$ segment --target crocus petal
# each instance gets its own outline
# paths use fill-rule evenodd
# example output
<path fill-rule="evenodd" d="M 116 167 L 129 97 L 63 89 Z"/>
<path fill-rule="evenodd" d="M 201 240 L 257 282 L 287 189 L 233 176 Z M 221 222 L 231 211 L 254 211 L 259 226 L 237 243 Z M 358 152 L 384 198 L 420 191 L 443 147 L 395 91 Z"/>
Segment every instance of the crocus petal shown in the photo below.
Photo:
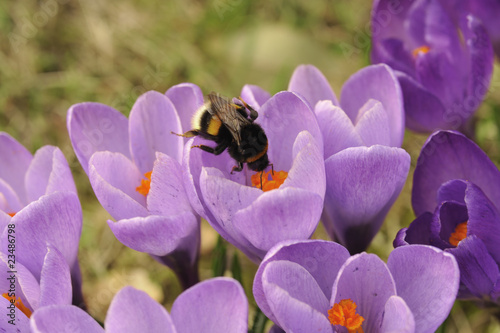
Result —
<path fill-rule="evenodd" d="M 70 169 L 66 160 L 59 148 L 52 146 L 44 146 L 37 151 L 29 168 L 26 173 L 25 180 L 27 196 L 29 201 L 34 201 L 44 194 L 50 194 L 57 191 L 68 191 L 77 193 Z"/>
<path fill-rule="evenodd" d="M 388 146 L 391 146 L 390 127 L 388 116 L 382 104 L 376 100 L 370 99 L 360 108 L 356 122 L 356 130 L 363 142 L 365 146 L 371 146 L 377 144 Z"/>
<path fill-rule="evenodd" d="M 72 301 L 72 289 L 70 271 L 69 267 L 63 255 L 54 247 L 49 245 L 47 248 L 47 253 L 45 257 L 41 273 L 40 284 L 40 307 L 51 305 L 71 305 Z"/>
<path fill-rule="evenodd" d="M 430 52 L 419 55 L 416 60 L 416 73 L 415 78 L 426 90 L 434 95 L 439 97 L 444 106 L 448 106 L 447 114 L 451 113 L 453 104 L 460 93 L 459 89 L 463 89 L 463 82 L 467 80 L 460 71 L 456 70 L 457 63 L 450 63 L 448 52 Z M 477 106 L 476 104 L 473 109 L 467 112 L 467 114 L 459 114 L 464 118 L 468 118 L 471 114 L 468 112 L 473 112 Z M 446 76 L 442 75 L 446 72 Z"/>
<path fill-rule="evenodd" d="M 92 333 L 103 333 L 104 330 L 91 316 L 81 309 L 72 305 L 52 305 L 40 309 L 33 313 L 30 324 L 31 332 L 36 333 L 69 332 L 79 332 L 77 331 Z"/>
<path fill-rule="evenodd" d="M 324 198 L 326 187 L 326 177 L 324 167 L 324 162 L 323 155 L 310 133 L 306 131 L 301 131 L 294 142 L 293 151 L 293 164 L 284 183 L 281 188 L 292 187 L 304 189 L 317 194 L 322 198 Z"/>
<path fill-rule="evenodd" d="M 111 303 L 104 323 L 107 333 L 146 332 L 154 332 L 177 333 L 169 315 L 165 308 L 155 301 L 146 293 L 129 286 L 120 290 L 113 299 Z"/>
<path fill-rule="evenodd" d="M 371 58 L 373 64 L 381 63 L 385 63 L 391 67 L 394 71 L 400 71 L 413 76 L 415 73 L 414 59 L 411 53 L 406 49 L 405 45 L 401 39 L 391 38 L 384 39 L 380 41 L 376 41 L 374 36 Z"/>
<path fill-rule="evenodd" d="M 259 198 L 249 206 L 236 212 L 231 222 L 232 225 L 239 234 L 243 236 L 255 247 L 261 251 L 257 255 L 262 259 L 266 252 L 273 246 L 281 241 L 292 239 L 300 240 L 309 238 L 316 228 L 320 218 L 323 204 L 323 200 L 319 195 L 297 188 L 289 187 L 263 193 Z"/>
<path fill-rule="evenodd" d="M 197 148 L 190 148 L 193 146 L 203 144 L 211 144 L 207 141 L 197 137 L 188 141 L 185 146 L 185 152 L 183 162 L 183 180 L 187 195 L 193 208 L 197 213 L 208 221 L 216 221 L 215 217 L 211 214 L 207 205 L 200 199 L 202 195 L 200 187 L 200 175 L 204 167 L 213 167 L 222 172 L 224 178 L 229 179 L 238 183 L 242 184 L 246 181 L 244 173 L 238 172 L 230 173 L 236 162 L 229 155 L 226 151 L 217 156 L 203 151 Z M 221 232 L 215 227 L 216 231 Z"/>
<path fill-rule="evenodd" d="M 467 237 L 460 242 L 456 248 L 450 248 L 446 250 L 455 256 L 460 270 L 460 282 L 475 296 L 481 298 L 489 296 L 493 290 L 496 282 L 500 277 L 499 267 L 488 251 L 483 242 L 477 236 L 473 235 Z"/>
<path fill-rule="evenodd" d="M 11 303 L 5 297 L 0 297 L 0 306 L 3 310 L 4 316 L 0 322 L 0 332 L 12 332 L 13 328 L 17 332 L 30 332 L 30 319 L 26 316 L 20 311 L 16 308 L 14 308 L 15 313 L 11 318 L 10 313 L 10 309 Z M 11 321 L 12 319 L 12 325 L 10 321 Z"/>
<path fill-rule="evenodd" d="M 332 104 L 331 101 L 321 101 L 316 104 L 315 111 L 320 129 L 323 136 L 324 144 L 324 155 L 325 159 L 334 154 L 348 147 L 353 147 L 362 146 L 363 142 L 361 138 L 354 128 L 354 124 L 341 108 Z"/>
<path fill-rule="evenodd" d="M 251 252 L 261 252 L 256 249 L 235 230 L 234 216 L 236 212 L 252 204 L 259 196 L 263 195 L 261 190 L 254 187 L 245 186 L 225 178 L 222 172 L 218 168 L 203 167 L 200 177 L 200 186 L 204 204 L 207 208 L 207 210 L 211 217 L 207 220 L 220 235 L 232 244 L 237 246 L 248 256 L 258 262 L 258 257 Z M 260 253 L 258 255 L 263 255 L 266 253 Z"/>
<path fill-rule="evenodd" d="M 15 190 L 4 180 L 0 178 L 0 196 L 1 202 L 0 209 L 7 213 L 15 213 L 22 209 L 23 205 L 20 200 Z"/>
<path fill-rule="evenodd" d="M 294 332 L 317 331 L 332 332 L 332 328 L 327 318 L 327 312 L 329 308 L 329 302 L 327 297 L 323 293 L 314 279 L 305 268 L 293 262 L 280 260 L 270 262 L 264 270 L 262 277 L 262 284 L 264 293 L 271 310 L 272 316 L 283 329 L 288 332 Z"/>
<path fill-rule="evenodd" d="M 64 256 L 70 268 L 77 259 L 78 246 L 82 227 L 82 213 L 80 203 L 76 194 L 69 192 L 57 192 L 50 195 L 44 195 L 38 200 L 31 203 L 13 217 L 11 223 L 15 223 L 16 249 L 16 260 L 23 263 L 39 281 L 46 251 L 47 243 L 57 248 Z M 7 242 L 5 242 L 2 250 L 7 254 Z M 7 239 L 7 228 L 2 235 L 2 239 Z"/>
<path fill-rule="evenodd" d="M 312 65 L 300 65 L 295 70 L 290 80 L 289 84 L 288 91 L 296 92 L 303 96 L 309 103 L 313 109 L 318 101 L 325 100 L 330 100 L 335 105 L 339 105 L 338 101 L 328 81 L 318 68 Z"/>
<path fill-rule="evenodd" d="M 402 298 L 398 296 L 391 296 L 385 305 L 384 316 L 380 330 L 380 332 L 409 333 L 415 333 L 415 322 L 414 317 L 410 309 Z"/>
<path fill-rule="evenodd" d="M 125 245 L 135 250 L 160 256 L 166 255 L 173 251 L 186 241 L 191 241 L 198 233 L 198 221 L 194 215 L 190 212 L 185 212 L 179 215 L 163 216 L 153 215 L 145 217 L 137 217 L 129 219 L 123 219 L 117 222 L 108 220 L 108 224 L 117 239 Z"/>
<path fill-rule="evenodd" d="M 432 245 L 432 240 L 434 239 L 434 235 L 439 231 L 439 225 L 436 226 L 434 220 L 432 213 L 427 212 L 417 217 L 408 228 L 401 229 L 398 233 L 393 243 L 394 247 L 397 247 L 410 244 L 421 244 Z"/>
<path fill-rule="evenodd" d="M 24 184 L 24 180 L 25 174 L 33 158 L 30 152 L 23 146 L 8 134 L 0 131 L 0 154 L 1 158 L 0 169 L 0 178 L 6 181 L 16 192 L 21 202 L 25 204 L 27 203 Z"/>
<path fill-rule="evenodd" d="M 360 314 L 364 319 L 363 326 L 364 331 L 369 332 L 375 331 L 381 324 L 383 318 L 384 308 L 387 301 L 391 296 L 396 295 L 396 286 L 387 266 L 380 258 L 373 254 L 362 253 L 349 257 L 340 270 L 332 290 L 332 295 L 330 301 L 331 306 L 345 299 L 351 299 L 357 306 L 356 312 Z"/>
<path fill-rule="evenodd" d="M 11 289 L 12 278 L 15 274 L 15 291 L 16 297 L 20 297 L 24 304 L 32 311 L 33 311 L 39 307 L 40 293 L 40 286 L 39 282 L 25 266 L 18 261 L 15 264 L 15 273 L 11 273 L 12 267 L 9 266 L 12 264 L 12 256 L 10 263 L 7 254 L 1 252 L 0 254 L 2 273 L 0 273 L 0 294 L 7 292 Z"/>
<path fill-rule="evenodd" d="M 465 196 L 465 191 L 467 187 L 467 181 L 454 179 L 446 182 L 442 184 L 437 193 L 437 203 L 439 204 L 445 201 L 453 201 L 459 203 L 465 204 L 464 198 Z"/>
<path fill-rule="evenodd" d="M 412 204 L 414 211 L 417 216 L 426 211 L 432 212 L 437 204 L 437 192 L 441 185 L 449 180 L 458 179 L 466 180 L 477 185 L 494 204 L 500 202 L 500 172 L 484 152 L 474 143 L 461 134 L 449 131 L 440 131 L 430 136 L 424 145 L 418 159 L 414 175 L 412 195 Z"/>
<path fill-rule="evenodd" d="M 440 99 L 430 92 L 414 79 L 408 75 L 401 72 L 396 72 L 403 94 L 404 104 L 405 108 L 406 126 L 410 129 L 419 132 L 428 132 L 440 128 L 455 128 L 461 125 L 462 118 L 458 115 L 445 113 L 445 108 Z"/>
<path fill-rule="evenodd" d="M 489 89 L 492 73 L 493 72 L 494 56 L 493 49 L 487 32 L 480 21 L 473 16 L 469 15 L 467 18 L 467 23 L 470 33 L 467 37 L 466 44 L 469 50 L 471 58 L 470 62 L 473 66 L 472 77 L 470 81 L 468 98 L 466 101 L 468 107 L 473 111 L 479 106 Z M 497 11 L 499 7 L 498 2 L 492 7 L 496 7 Z M 497 22 L 497 18 L 492 21 Z"/>
<path fill-rule="evenodd" d="M 465 201 L 467 205 L 469 219 L 467 235 L 475 235 L 482 240 L 488 251 L 498 264 L 500 261 L 500 250 L 499 246 L 500 242 L 500 214 L 494 204 L 484 195 L 483 191 L 472 183 L 468 182 L 465 197 Z"/>
<path fill-rule="evenodd" d="M 73 105 L 68 111 L 67 118 L 67 126 L 71 142 L 76 155 L 86 173 L 88 174 L 88 163 L 90 158 L 94 152 L 101 151 L 119 152 L 130 158 L 129 146 L 128 123 L 128 119 L 118 111 L 108 106 L 99 103 L 87 102 Z"/>
<path fill-rule="evenodd" d="M 171 133 L 182 134 L 182 129 L 179 117 L 173 104 L 165 95 L 155 91 L 149 91 L 140 96 L 135 103 L 130 114 L 129 121 L 130 149 L 132 153 L 133 159 L 141 174 L 145 174 L 153 169 L 153 165 L 156 158 L 156 152 L 161 152 L 172 157 L 177 161 L 181 161 L 183 146 L 184 144 L 183 139 Z"/>
<path fill-rule="evenodd" d="M 403 102 L 403 97 L 400 86 L 396 77 L 391 68 L 384 64 L 378 64 L 365 67 L 350 77 L 343 85 L 341 95 L 341 107 L 354 123 L 357 116 L 358 112 L 369 99 L 373 99 L 379 101 L 386 110 L 391 129 L 390 136 L 391 146 L 400 147 L 403 141 L 405 121 Z"/>
<path fill-rule="evenodd" d="M 182 172 L 180 164 L 173 158 L 162 153 L 157 153 L 157 158 L 154 165 L 151 181 L 150 190 L 147 197 L 147 206 L 150 214 L 167 216 L 172 215 L 177 215 L 186 212 L 191 212 L 192 209 L 184 189 L 182 177 Z"/>
<path fill-rule="evenodd" d="M 398 295 L 404 299 L 414 316 L 417 332 L 434 332 L 448 315 L 454 303 L 458 289 L 460 277 L 457 262 L 453 256 L 434 247 L 423 245 L 412 245 L 395 248 L 390 254 L 387 264 L 395 281 Z"/>
<path fill-rule="evenodd" d="M 273 321 L 277 320 L 273 315 L 262 285 L 262 275 L 266 266 L 270 263 L 278 260 L 285 261 L 290 261 L 298 264 L 305 268 L 309 273 L 313 277 L 325 296 L 329 297 L 334 282 L 340 268 L 349 257 L 348 251 L 340 244 L 328 241 L 318 240 L 304 240 L 300 241 L 291 241 L 281 242 L 270 250 L 260 265 L 254 279 L 253 292 L 256 301 L 260 309 Z"/>
<path fill-rule="evenodd" d="M 190 333 L 195 332 L 216 333 L 225 332 L 246 333 L 248 329 L 248 302 L 243 289 L 234 279 L 221 277 L 207 280 L 197 284 L 184 292 L 175 300 L 171 310 L 171 317 L 174 323 L 178 333 Z"/>
<path fill-rule="evenodd" d="M 405 182 L 410 167 L 410 156 L 403 149 L 377 145 L 370 147 L 362 147 L 348 148 L 328 158 L 325 162 L 327 189 L 325 199 L 325 212 L 323 221 L 330 235 L 334 234 L 350 251 L 356 253 L 365 250 L 380 227 L 387 213 L 399 194 Z"/>
<path fill-rule="evenodd" d="M 259 111 L 260 107 L 272 96 L 268 92 L 258 86 L 254 85 L 250 85 L 246 84 L 242 89 L 240 97 L 248 104 L 255 109 Z"/>
<path fill-rule="evenodd" d="M 323 139 L 314 113 L 303 99 L 294 93 L 285 91 L 275 95 L 264 104 L 259 112 L 260 116 L 257 120 L 262 126 L 266 133 L 269 143 L 268 157 L 276 170 L 290 170 L 293 161 L 292 148 L 298 134 L 304 130 L 308 131 L 315 139 L 322 152 L 323 150 Z"/>
<path fill-rule="evenodd" d="M 133 162 L 120 153 L 104 152 L 96 152 L 89 161 L 89 179 L 96 196 L 101 204 L 110 214 L 114 218 L 118 220 L 140 216 L 147 216 L 148 212 L 146 208 L 146 198 L 135 189 L 141 184 L 141 179 L 144 178 Z"/>
<path fill-rule="evenodd" d="M 165 94 L 174 105 L 181 122 L 181 127 L 183 133 L 191 129 L 191 120 L 196 111 L 203 105 L 204 101 L 202 90 L 197 85 L 190 83 L 183 83 L 170 87 Z"/>

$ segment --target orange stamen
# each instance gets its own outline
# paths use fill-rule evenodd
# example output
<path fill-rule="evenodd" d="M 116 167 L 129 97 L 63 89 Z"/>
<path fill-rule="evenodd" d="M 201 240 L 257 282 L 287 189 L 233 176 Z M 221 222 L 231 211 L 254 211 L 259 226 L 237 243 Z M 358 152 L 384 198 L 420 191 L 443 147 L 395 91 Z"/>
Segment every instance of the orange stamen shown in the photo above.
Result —
<path fill-rule="evenodd" d="M 425 54 L 430 51 L 430 47 L 425 45 L 422 46 L 417 48 L 412 51 L 412 53 L 413 57 L 417 57 L 420 53 Z"/>
<path fill-rule="evenodd" d="M 10 212 L 12 213 L 6 213 L 10 216 L 13 217 L 17 214 L 14 212 Z"/>
<path fill-rule="evenodd" d="M 150 188 L 151 178 L 152 171 L 148 172 L 143 175 L 148 179 L 141 179 L 141 185 L 137 187 L 136 186 L 136 191 L 145 196 L 147 196 L 149 192 Z"/>
<path fill-rule="evenodd" d="M 7 294 L 9 293 L 4 293 L 1 295 L 16 306 L 14 307 L 16 307 L 29 318 L 30 318 L 32 313 L 31 310 L 24 305 L 20 297 L 18 297 L 16 298 L 15 296 L 11 297 Z"/>
<path fill-rule="evenodd" d="M 332 325 L 340 325 L 347 328 L 349 333 L 362 333 L 364 332 L 361 326 L 364 319 L 363 317 L 356 313 L 357 304 L 350 299 L 342 299 L 339 303 L 335 303 L 332 308 L 328 312 L 328 317 Z"/>
<path fill-rule="evenodd" d="M 251 176 L 252 187 L 253 186 L 258 188 L 262 188 L 264 192 L 279 188 L 284 182 L 288 176 L 288 172 L 284 171 L 273 171 L 275 172 L 270 171 L 268 172 L 262 171 L 262 174 L 259 172 Z M 262 185 L 261 182 L 261 174 L 262 176 Z"/>
<path fill-rule="evenodd" d="M 418 47 L 410 53 L 416 58 L 419 54 L 425 54 L 431 50 L 431 48 L 426 45 L 425 45 Z"/>
<path fill-rule="evenodd" d="M 464 222 L 457 225 L 454 232 L 450 235 L 449 239 L 449 243 L 454 246 L 458 246 L 458 243 L 464 239 L 467 235 L 467 222 Z"/>

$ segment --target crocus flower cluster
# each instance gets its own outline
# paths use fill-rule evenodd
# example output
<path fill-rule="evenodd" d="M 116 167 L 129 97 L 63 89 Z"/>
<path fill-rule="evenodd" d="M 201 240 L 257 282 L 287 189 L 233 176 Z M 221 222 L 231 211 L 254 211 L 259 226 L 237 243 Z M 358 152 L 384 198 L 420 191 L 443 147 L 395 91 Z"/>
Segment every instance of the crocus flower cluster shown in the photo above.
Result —
<path fill-rule="evenodd" d="M 349 332 L 433 332 L 446 318 L 454 302 L 459 284 L 459 272 L 457 264 L 453 256 L 436 248 L 422 245 L 415 245 L 398 248 L 392 251 L 386 264 L 375 255 L 363 253 L 350 256 L 347 250 L 337 243 L 319 240 L 282 242 L 270 250 L 259 267 L 254 280 L 253 291 L 257 303 L 264 313 L 276 324 L 287 332 L 337 332 L 343 329 Z"/>
<path fill-rule="evenodd" d="M 148 253 L 174 270 L 184 287 L 188 287 L 198 281 L 197 264 L 199 244 L 199 219 L 193 212 L 183 186 L 181 164 L 183 154 L 184 140 L 170 132 L 182 133 L 184 124 L 194 111 L 189 104 L 197 100 L 198 94 L 202 98 L 201 91 L 194 85 L 184 84 L 172 88 L 166 95 L 151 91 L 140 96 L 134 105 L 128 119 L 115 109 L 99 103 L 82 103 L 72 106 L 68 112 L 67 123 L 70 138 L 76 154 L 83 168 L 87 173 L 97 198 L 103 206 L 117 222 L 109 220 L 108 224 L 115 235 L 123 244 L 135 250 Z M 177 109 L 182 110 L 183 117 L 179 116 Z"/>
<path fill-rule="evenodd" d="M 145 292 L 129 287 L 123 288 L 114 298 L 109 308 L 103 328 L 89 315 L 77 307 L 69 305 L 56 305 L 45 307 L 34 314 L 30 324 L 33 332 L 45 333 L 60 332 L 72 332 L 79 331 L 91 333 L 108 332 L 132 333 L 141 332 L 188 333 L 196 332 L 213 333 L 227 332 L 242 333 L 248 332 L 248 303 L 243 288 L 235 280 L 228 278 L 214 278 L 200 283 L 190 288 L 179 295 L 175 301 L 169 314 L 166 309 L 151 298 Z"/>
<path fill-rule="evenodd" d="M 14 299 L 19 306 L 26 309 L 25 315 L 43 306 L 50 304 L 73 304 L 84 307 L 81 289 L 81 277 L 78 259 L 78 246 L 82 228 L 82 212 L 75 186 L 68 164 L 59 148 L 51 146 L 45 146 L 39 149 L 34 156 L 24 147 L 9 135 L 2 132 L 0 138 L 0 200 L 1 253 L 2 269 L 0 277 L 0 293 L 5 297 L 0 297 L 2 304 Z"/>
<path fill-rule="evenodd" d="M 500 270 L 500 171 L 477 145 L 459 133 L 448 131 L 440 131 L 432 135 L 424 145 L 418 160 L 413 181 L 412 203 L 416 218 L 409 227 L 401 230 L 394 241 L 395 247 L 411 244 L 429 244 L 452 254 L 456 257 L 461 273 L 460 298 L 470 298 L 494 302 L 500 302 Z"/>
<path fill-rule="evenodd" d="M 372 13 L 372 26 L 373 30 L 371 59 L 373 63 L 386 63 L 394 69 L 402 89 L 406 115 L 406 126 L 414 131 L 429 132 L 439 129 L 459 129 L 471 116 L 479 106 L 488 89 L 493 67 L 493 52 L 491 43 L 487 32 L 479 19 L 466 10 L 466 6 L 456 5 L 462 1 L 426 0 L 393 2 L 388 0 L 378 0 L 374 2 Z M 489 11 L 490 7 L 484 7 L 483 11 Z"/>
<path fill-rule="evenodd" d="M 126 246 L 148 254 L 175 271 L 184 290 L 175 300 L 170 312 L 142 291 L 126 286 L 113 298 L 103 327 L 85 312 L 77 252 L 82 226 L 82 211 L 68 164 L 58 147 L 42 146 L 34 156 L 11 136 L 0 132 L 0 293 L 0 306 L 14 312 L 13 322 L 0 320 L 0 331 L 37 332 L 237 332 L 248 333 L 248 302 L 242 286 L 231 278 L 221 277 L 199 282 L 200 217 L 204 219 L 223 237 L 259 266 L 253 282 L 253 294 L 260 309 L 275 324 L 269 332 L 433 332 L 445 321 L 457 297 L 500 305 L 500 171 L 477 145 L 458 132 L 440 131 L 432 134 L 422 148 L 413 177 L 412 204 L 416 219 L 396 235 L 387 263 L 374 254 L 365 252 L 404 186 L 410 167 L 410 156 L 402 147 L 405 127 L 422 132 L 462 128 L 487 93 L 493 66 L 493 46 L 500 53 L 499 4 L 488 0 L 427 0 L 403 1 L 375 0 L 372 13 L 373 41 L 372 64 L 353 74 L 344 84 L 338 99 L 324 75 L 313 65 L 297 66 L 286 90 L 272 95 L 256 85 L 244 85 L 240 95 L 223 106 L 237 108 L 235 118 L 249 116 L 239 122 L 254 121 L 264 130 L 268 144 L 240 170 L 228 151 L 209 153 L 217 143 L 203 138 L 217 138 L 221 129 L 234 136 L 234 129 L 215 107 L 206 101 L 200 88 L 190 82 L 172 86 L 165 94 L 149 90 L 137 99 L 128 118 L 112 107 L 92 102 L 74 104 L 67 112 L 67 128 L 74 151 L 98 199 L 114 220 L 106 221 L 117 239 Z M 212 132 L 202 137 L 191 121 L 199 108 Z M 338 242 L 310 239 L 321 219 L 330 237 Z M 264 171 L 253 172 L 251 165 L 266 153 L 270 163 Z"/>
<path fill-rule="evenodd" d="M 392 70 L 387 65 L 371 65 L 352 75 L 344 84 L 339 102 L 323 74 L 315 66 L 298 66 L 290 80 L 289 89 L 302 95 L 314 109 L 323 136 L 326 179 L 326 194 L 322 220 L 330 236 L 345 245 L 352 254 L 364 251 L 380 228 L 387 213 L 401 191 L 406 180 L 410 164 L 410 156 L 400 147 L 403 140 L 404 130 L 404 117 L 403 104 L 400 87 Z"/>

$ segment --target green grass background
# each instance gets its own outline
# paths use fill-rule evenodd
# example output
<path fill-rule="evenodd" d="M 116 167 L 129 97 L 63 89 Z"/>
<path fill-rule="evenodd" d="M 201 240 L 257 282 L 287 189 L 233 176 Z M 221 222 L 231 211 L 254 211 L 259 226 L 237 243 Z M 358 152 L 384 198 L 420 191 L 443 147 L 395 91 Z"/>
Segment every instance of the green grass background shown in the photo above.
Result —
<path fill-rule="evenodd" d="M 370 36 L 369 21 L 371 2 L 358 0 L 349 1 L 221 0 L 206 1 L 176 0 L 153 2 L 142 0 L 107 1 L 89 0 L 1 1 L 0 9 L 0 130 L 9 133 L 33 152 L 44 145 L 55 145 L 61 148 L 72 168 L 83 208 L 84 222 L 79 255 L 82 268 L 84 292 L 90 314 L 102 322 L 113 295 L 127 284 L 144 290 L 168 308 L 181 290 L 172 273 L 145 254 L 126 248 L 117 241 L 105 223 L 110 217 L 97 202 L 89 183 L 73 152 L 66 129 L 66 112 L 72 104 L 87 101 L 94 101 L 110 105 L 127 115 L 137 97 L 148 90 L 166 91 L 170 86 L 183 82 L 194 82 L 206 93 L 214 90 L 229 96 L 237 96 L 244 84 L 256 84 L 272 93 L 287 89 L 289 78 L 298 64 L 313 64 L 323 72 L 338 95 L 344 81 L 353 73 L 369 63 Z M 369 250 L 385 259 L 392 248 L 392 241 L 399 227 L 408 225 L 414 217 L 410 203 L 411 181 L 415 163 L 426 135 L 407 132 L 403 146 L 412 156 L 412 169 L 404 189 Z M 489 94 L 470 125 L 475 131 L 476 141 L 498 165 L 500 161 L 500 76 L 497 62 Z M 500 332 L 500 324 L 490 311 L 466 302 L 457 302 L 440 332 Z M 207 223 L 202 223 L 201 279 L 211 278 L 211 253 L 218 237 Z M 243 282 L 252 307 L 251 285 L 256 267 L 242 255 L 238 254 L 244 269 Z M 326 238 L 320 226 L 315 237 Z M 230 254 L 236 251 L 229 247 Z"/>

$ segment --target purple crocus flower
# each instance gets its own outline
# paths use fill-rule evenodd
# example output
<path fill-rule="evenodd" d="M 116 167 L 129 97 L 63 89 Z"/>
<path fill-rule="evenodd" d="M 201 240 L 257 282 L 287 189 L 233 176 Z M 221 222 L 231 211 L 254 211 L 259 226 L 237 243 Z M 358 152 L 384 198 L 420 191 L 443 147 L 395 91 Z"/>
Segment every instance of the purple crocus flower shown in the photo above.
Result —
<path fill-rule="evenodd" d="M 198 281 L 197 262 L 200 238 L 199 219 L 193 212 L 183 187 L 181 165 L 184 143 L 184 139 L 171 134 L 171 132 L 181 133 L 187 120 L 186 113 L 192 108 L 191 103 L 203 97 L 199 88 L 192 84 L 183 84 L 170 88 L 166 95 L 153 91 L 148 92 L 140 96 L 134 105 L 128 119 L 118 111 L 106 105 L 90 102 L 73 105 L 68 112 L 67 125 L 71 141 L 77 157 L 88 175 L 96 196 L 102 205 L 117 222 L 109 220 L 108 224 L 115 235 L 123 244 L 135 250 L 151 254 L 156 259 L 174 270 L 185 289 Z M 177 110 L 182 110 L 182 117 Z"/>
<path fill-rule="evenodd" d="M 319 123 L 324 143 L 324 155 L 327 186 L 322 220 L 331 238 L 340 241 L 352 254 L 364 251 L 380 228 L 387 213 L 401 191 L 408 174 L 410 163 L 410 155 L 400 148 L 404 133 L 404 114 L 400 87 L 392 70 L 387 65 L 374 65 L 366 67 L 353 75 L 344 83 L 339 103 L 327 80 L 318 69 L 310 65 L 302 65 L 296 69 L 290 81 L 289 90 L 297 92 L 306 98 L 313 107 Z"/>
<path fill-rule="evenodd" d="M 498 303 L 500 299 L 500 270 L 500 172 L 483 151 L 474 143 L 459 133 L 448 131 L 441 131 L 431 135 L 423 147 L 417 163 L 413 182 L 412 203 L 416 218 L 409 226 L 399 231 L 394 242 L 395 247 L 411 244 L 429 244 L 445 250 L 456 257 L 461 273 L 461 284 L 459 298 L 474 298 Z"/>
<path fill-rule="evenodd" d="M 30 272 L 27 267 L 20 262 L 9 259 L 8 254 L 0 253 L 1 265 L 2 271 L 0 281 L 0 290 L 4 293 L 0 299 L 0 304 L 3 309 L 7 309 L 7 319 L 0 322 L 0 330 L 4 332 L 10 332 L 14 327 L 20 330 L 17 332 L 29 332 L 29 319 L 33 312 L 43 307 L 53 305 L 72 305 L 72 284 L 71 280 L 70 269 L 63 254 L 53 246 L 49 245 L 46 252 L 41 270 L 38 274 L 39 278 Z M 14 268 L 11 266 L 15 261 Z"/>
<path fill-rule="evenodd" d="M 70 269 L 73 294 L 73 305 L 84 306 L 81 290 L 81 275 L 78 260 L 78 246 L 82 228 L 82 211 L 70 169 L 64 156 L 58 147 L 46 146 L 39 149 L 34 156 L 24 147 L 3 131 L 0 135 L 0 154 L 2 158 L 0 162 L 0 227 L 2 231 L 0 247 L 7 259 L 13 259 L 8 255 L 15 256 L 14 271 L 18 268 L 17 263 L 22 264 L 38 283 L 40 283 L 48 246 L 55 248 L 61 253 Z"/>
<path fill-rule="evenodd" d="M 415 245 L 399 248 L 392 251 L 386 264 L 374 254 L 363 253 L 350 256 L 347 250 L 337 243 L 319 240 L 283 242 L 271 249 L 259 267 L 254 282 L 253 291 L 257 304 L 265 315 L 287 332 L 358 332 L 434 332 L 446 318 L 454 302 L 459 284 L 459 270 L 453 256 L 434 247 L 422 245 Z"/>
<path fill-rule="evenodd" d="M 248 329 L 248 303 L 243 288 L 234 280 L 230 278 L 214 278 L 200 283 L 190 288 L 177 297 L 169 314 L 166 309 L 151 298 L 145 292 L 129 287 L 123 288 L 114 298 L 110 305 L 104 325 L 104 329 L 85 312 L 75 306 L 51 306 L 43 308 L 33 314 L 31 322 L 31 330 L 36 333 L 67 332 L 72 332 L 78 329 L 87 333 L 114 332 L 126 333 L 145 332 L 188 333 L 196 332 L 213 333 L 227 332 L 246 333 Z"/>
<path fill-rule="evenodd" d="M 323 158 L 323 143 L 319 127 L 314 114 L 306 102 L 297 94 L 289 92 L 281 92 L 271 97 L 260 89 L 248 86 L 242 93 L 244 101 L 260 112 L 256 122 L 261 125 L 268 139 L 268 157 L 274 168 L 272 190 L 266 191 L 261 190 L 259 181 L 252 186 L 251 177 L 259 179 L 260 173 L 255 174 L 246 168 L 241 172 L 230 173 L 236 163 L 226 152 L 216 156 L 191 146 L 203 143 L 212 147 L 214 142 L 209 142 L 197 137 L 188 142 L 183 165 L 186 171 L 184 175 L 185 185 L 192 205 L 197 212 L 210 223 L 221 236 L 244 252 L 248 257 L 256 262 L 260 261 L 268 250 L 278 242 L 288 239 L 308 239 L 317 228 L 322 210 L 325 190 L 325 178 Z M 270 169 L 262 181 L 267 183 L 267 178 L 273 176 Z M 280 186 L 276 179 L 284 181 Z M 262 189 L 267 189 L 265 184 Z"/>
<path fill-rule="evenodd" d="M 406 126 L 414 131 L 429 132 L 438 129 L 458 129 L 468 119 L 479 106 L 488 89 L 493 67 L 493 51 L 487 32 L 479 20 L 465 11 L 457 11 L 455 2 L 449 4 L 445 1 L 433 0 L 404 1 L 395 3 L 388 0 L 379 0 L 374 2 L 372 14 L 372 51 L 371 55 L 373 63 L 386 63 L 394 69 L 402 87 L 406 116 Z"/>

